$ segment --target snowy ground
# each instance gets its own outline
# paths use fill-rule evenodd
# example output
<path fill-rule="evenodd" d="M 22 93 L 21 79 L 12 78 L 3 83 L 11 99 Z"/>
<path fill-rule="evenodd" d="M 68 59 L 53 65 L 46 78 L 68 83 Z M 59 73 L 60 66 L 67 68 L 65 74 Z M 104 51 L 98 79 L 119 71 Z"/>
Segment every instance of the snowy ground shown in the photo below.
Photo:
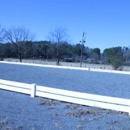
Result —
<path fill-rule="evenodd" d="M 29 95 L 20 94 L 8 91 L 0 90 L 0 96 L 1 94 L 0 103 L 0 129 L 5 130 L 9 129 L 10 130 L 91 130 L 130 130 L 130 116 L 126 113 L 117 112 L 113 111 L 89 107 L 66 103 L 51 100 L 37 97 L 32 99 Z M 129 75 L 118 74 L 104 73 L 86 71 L 49 68 L 28 66 L 4 64 L 0 63 L 0 79 L 4 79 L 28 83 L 35 83 L 39 85 L 45 85 L 45 86 L 77 91 L 105 95 L 118 97 L 125 98 L 130 98 L 130 82 L 129 84 L 130 79 Z"/>

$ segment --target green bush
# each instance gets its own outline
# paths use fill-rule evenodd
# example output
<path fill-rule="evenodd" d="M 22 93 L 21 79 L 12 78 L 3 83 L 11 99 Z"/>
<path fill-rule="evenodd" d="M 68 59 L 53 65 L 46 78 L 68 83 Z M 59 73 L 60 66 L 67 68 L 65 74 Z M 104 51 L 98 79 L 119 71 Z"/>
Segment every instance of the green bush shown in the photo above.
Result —
<path fill-rule="evenodd" d="M 123 58 L 120 56 L 116 55 L 112 57 L 111 60 L 111 65 L 112 65 L 114 70 L 117 70 L 121 65 L 122 67 L 123 62 Z"/>

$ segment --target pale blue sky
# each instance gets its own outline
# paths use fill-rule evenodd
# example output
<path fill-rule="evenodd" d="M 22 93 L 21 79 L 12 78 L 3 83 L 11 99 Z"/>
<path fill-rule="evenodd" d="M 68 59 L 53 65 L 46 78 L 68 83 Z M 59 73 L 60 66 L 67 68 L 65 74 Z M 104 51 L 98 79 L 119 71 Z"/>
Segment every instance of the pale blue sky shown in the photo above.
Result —
<path fill-rule="evenodd" d="M 122 46 L 130 47 L 130 0 L 0 0 L 0 24 L 7 28 L 14 26 L 22 26 L 28 29 L 32 32 L 36 34 L 35 40 L 48 40 L 47 37 L 49 31 L 54 30 L 58 26 L 62 26 L 67 29 L 67 32 L 71 41 L 71 43 L 76 44 L 81 40 L 83 31 L 86 32 L 86 41 L 85 45 L 91 48 L 95 48 L 98 47 L 102 50 L 106 48 L 118 46 Z"/>

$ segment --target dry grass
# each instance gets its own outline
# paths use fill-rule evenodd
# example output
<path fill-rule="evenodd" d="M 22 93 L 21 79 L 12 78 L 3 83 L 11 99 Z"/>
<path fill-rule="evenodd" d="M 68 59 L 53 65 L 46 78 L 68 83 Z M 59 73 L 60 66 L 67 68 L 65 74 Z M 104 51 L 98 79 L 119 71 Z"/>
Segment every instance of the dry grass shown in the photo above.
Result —
<path fill-rule="evenodd" d="M 91 112 L 87 110 L 81 110 L 83 109 L 71 112 L 66 113 L 67 116 L 75 117 L 79 117 L 86 116 L 86 115 L 91 113 Z"/>
<path fill-rule="evenodd" d="M 126 129 L 117 121 L 111 121 L 106 123 L 110 125 L 110 126 L 109 130 L 112 130 L 117 129 L 122 130 Z"/>
<path fill-rule="evenodd" d="M 67 105 L 67 108 L 69 108 L 72 110 L 74 110 L 74 111 L 66 113 L 67 116 L 76 117 L 80 117 L 92 114 L 95 115 L 99 114 L 99 113 L 103 112 L 103 109 L 95 108 L 87 108 L 86 106 L 86 109 L 75 109 L 80 107 L 79 106 L 78 104 L 76 108 L 76 105 Z M 68 107 L 68 106 L 69 106 L 70 107 Z"/>
<path fill-rule="evenodd" d="M 67 104 L 64 108 L 64 109 L 68 109 L 75 110 L 81 106 L 82 105 L 75 104 L 69 103 L 71 104 Z"/>
<path fill-rule="evenodd" d="M 5 119 L 1 119 L 0 122 L 0 129 L 5 127 L 8 123 L 8 119 L 6 117 Z"/>
<path fill-rule="evenodd" d="M 0 119 L 0 130 L 24 130 L 23 127 L 24 126 L 14 126 L 14 124 L 11 125 L 11 121 L 9 121 L 9 119 L 7 117 L 3 119 Z"/>
<path fill-rule="evenodd" d="M 39 103 L 40 105 L 53 106 L 60 105 L 60 101 L 58 101 L 50 99 L 43 98 L 39 97 Z"/>

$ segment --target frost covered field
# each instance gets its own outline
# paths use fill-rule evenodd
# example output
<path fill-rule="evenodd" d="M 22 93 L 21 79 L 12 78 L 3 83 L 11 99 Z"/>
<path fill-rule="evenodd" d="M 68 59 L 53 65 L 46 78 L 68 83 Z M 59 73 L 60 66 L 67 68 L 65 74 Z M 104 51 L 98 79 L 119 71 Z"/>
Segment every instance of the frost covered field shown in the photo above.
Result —
<path fill-rule="evenodd" d="M 4 129 L 8 127 L 9 128 L 19 130 L 79 130 L 77 129 L 85 130 L 122 130 L 127 129 L 125 130 L 130 130 L 130 116 L 126 113 L 117 112 L 113 111 L 89 107 L 66 103 L 51 100 L 37 97 L 36 98 L 32 98 L 27 95 L 11 92 L 0 90 L 0 129 Z M 103 95 L 118 97 L 125 98 L 130 98 L 130 75 L 117 74 L 107 73 L 94 72 L 79 70 L 62 69 L 50 68 L 38 67 L 21 65 L 17 65 L 0 63 L 0 79 L 10 80 L 15 81 L 27 83 L 37 83 L 35 84 L 51 87 L 89 93 Z"/>

